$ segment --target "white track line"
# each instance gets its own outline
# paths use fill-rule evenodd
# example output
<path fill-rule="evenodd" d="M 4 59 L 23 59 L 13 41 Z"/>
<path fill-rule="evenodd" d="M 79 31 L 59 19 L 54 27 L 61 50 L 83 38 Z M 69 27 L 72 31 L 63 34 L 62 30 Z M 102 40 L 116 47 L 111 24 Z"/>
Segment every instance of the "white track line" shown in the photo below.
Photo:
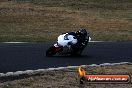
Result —
<path fill-rule="evenodd" d="M 108 42 L 106 41 L 88 41 L 91 42 Z"/>
<path fill-rule="evenodd" d="M 4 43 L 9 43 L 10 45 L 10 43 L 14 44 L 23 43 L 31 43 L 29 42 L 1 42 Z M 107 41 L 88 41 L 91 42 L 109 42 Z"/>
<path fill-rule="evenodd" d="M 22 43 L 30 43 L 28 42 L 2 42 L 5 43 L 11 43 L 15 44 Z"/>
<path fill-rule="evenodd" d="M 76 68 L 80 66 L 66 66 L 68 67 L 64 67 L 52 68 L 43 69 L 31 70 L 22 71 L 10 72 L 4 73 L 0 73 L 0 77 L 6 77 L 9 76 L 7 77 L 12 76 L 19 76 L 24 74 L 25 75 L 31 75 L 43 72 L 47 71 L 60 70 L 72 68 Z M 82 67 L 93 66 L 91 67 L 98 66 L 110 66 L 114 65 L 127 64 L 132 64 L 132 63 L 128 62 L 122 62 L 118 63 L 105 63 L 97 65 L 97 64 L 85 65 L 81 65 Z"/>

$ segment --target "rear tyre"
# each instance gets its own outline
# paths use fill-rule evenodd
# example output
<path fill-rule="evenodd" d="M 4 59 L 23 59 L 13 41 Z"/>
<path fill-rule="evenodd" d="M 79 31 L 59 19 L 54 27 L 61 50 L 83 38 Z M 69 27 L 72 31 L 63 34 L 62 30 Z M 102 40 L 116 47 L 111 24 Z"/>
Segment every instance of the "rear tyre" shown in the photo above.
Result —
<path fill-rule="evenodd" d="M 81 56 L 82 52 L 82 50 L 75 46 L 72 46 L 71 55 L 72 56 Z"/>

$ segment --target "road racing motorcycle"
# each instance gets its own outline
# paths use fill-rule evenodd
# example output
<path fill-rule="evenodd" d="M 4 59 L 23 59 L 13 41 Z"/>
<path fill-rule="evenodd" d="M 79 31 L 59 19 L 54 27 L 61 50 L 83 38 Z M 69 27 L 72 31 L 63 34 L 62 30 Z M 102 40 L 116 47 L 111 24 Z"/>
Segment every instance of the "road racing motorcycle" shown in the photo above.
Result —
<path fill-rule="evenodd" d="M 58 38 L 58 41 L 47 49 L 46 52 L 46 56 L 50 57 L 51 56 L 59 55 L 60 57 L 60 55 L 63 56 L 79 56 L 83 53 L 82 52 L 87 45 L 88 43 L 91 39 L 89 36 L 89 33 L 85 30 L 87 29 L 82 29 L 79 31 L 75 32 L 65 33 L 61 34 Z"/>

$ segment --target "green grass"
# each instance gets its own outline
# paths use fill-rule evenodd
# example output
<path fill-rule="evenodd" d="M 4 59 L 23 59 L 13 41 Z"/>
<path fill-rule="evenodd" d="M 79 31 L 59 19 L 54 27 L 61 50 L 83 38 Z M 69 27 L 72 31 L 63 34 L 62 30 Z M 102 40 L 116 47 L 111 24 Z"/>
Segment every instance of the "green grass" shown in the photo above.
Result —
<path fill-rule="evenodd" d="M 132 1 L 130 0 L 60 0 L 15 0 L 9 1 L 5 0 L 5 2 L 1 2 L 0 5 L 0 40 L 1 42 L 14 41 L 37 42 L 41 42 L 53 40 L 56 40 L 57 36 L 62 32 L 73 31 L 77 31 L 80 27 L 86 28 L 90 31 L 92 39 L 95 40 L 116 41 L 131 41 L 132 39 Z"/>

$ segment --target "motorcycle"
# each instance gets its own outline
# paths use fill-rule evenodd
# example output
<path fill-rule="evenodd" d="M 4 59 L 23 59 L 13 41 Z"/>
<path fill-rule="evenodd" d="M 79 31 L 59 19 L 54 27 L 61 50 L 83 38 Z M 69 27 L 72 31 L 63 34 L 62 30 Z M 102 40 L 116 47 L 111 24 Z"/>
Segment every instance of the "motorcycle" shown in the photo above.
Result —
<path fill-rule="evenodd" d="M 61 38 L 58 37 L 58 41 L 47 49 L 46 54 L 46 56 L 51 57 L 49 56 L 59 55 L 64 56 L 62 55 L 66 56 L 70 56 L 68 55 L 73 56 L 80 56 L 82 52 L 87 45 L 88 43 L 91 39 L 88 34 L 87 32 L 87 36 L 83 35 L 76 37 L 78 38 L 72 37 L 75 38 L 71 41 L 74 43 L 70 44 L 63 44 L 63 47 L 62 45 L 58 45 L 60 44 L 57 42 L 62 41 Z M 67 34 L 66 33 L 65 36 L 63 36 L 64 39 L 68 39 L 66 38 Z"/>

